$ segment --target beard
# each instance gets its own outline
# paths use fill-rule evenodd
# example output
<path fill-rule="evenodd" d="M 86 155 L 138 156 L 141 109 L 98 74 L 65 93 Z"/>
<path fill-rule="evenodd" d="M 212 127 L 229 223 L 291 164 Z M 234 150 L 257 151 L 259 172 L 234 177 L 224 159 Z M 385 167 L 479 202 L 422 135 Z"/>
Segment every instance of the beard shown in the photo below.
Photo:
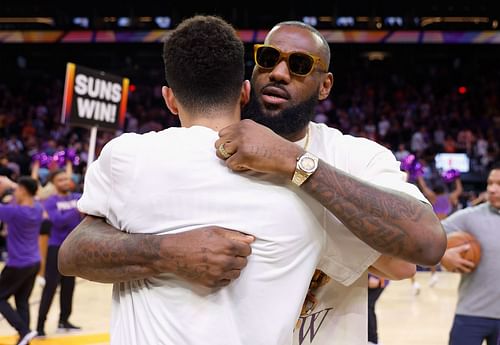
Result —
<path fill-rule="evenodd" d="M 281 136 L 288 136 L 296 133 L 307 127 L 308 123 L 314 118 L 315 112 L 315 108 L 318 103 L 317 95 L 313 94 L 310 98 L 298 104 L 282 110 L 273 114 L 258 103 L 257 96 L 252 89 L 249 103 L 242 109 L 242 119 L 250 119 L 269 128 Z"/>

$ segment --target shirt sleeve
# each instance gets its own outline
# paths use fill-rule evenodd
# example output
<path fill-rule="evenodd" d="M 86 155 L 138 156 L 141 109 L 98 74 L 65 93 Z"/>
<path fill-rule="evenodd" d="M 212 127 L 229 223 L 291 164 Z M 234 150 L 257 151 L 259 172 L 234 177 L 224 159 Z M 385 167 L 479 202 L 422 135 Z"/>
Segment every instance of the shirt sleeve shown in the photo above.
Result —
<path fill-rule="evenodd" d="M 341 160 L 346 162 L 342 169 L 351 175 L 375 185 L 404 193 L 430 205 L 428 201 L 416 186 L 406 181 L 406 173 L 401 171 L 399 162 L 391 151 L 377 143 L 363 138 L 356 138 L 348 136 L 344 138 L 342 147 L 349 148 L 342 152 Z M 355 281 L 382 255 L 357 237 L 334 216 L 327 211 L 325 227 L 326 231 L 326 245 L 318 267 L 332 278 L 344 285 L 350 285 Z"/>
<path fill-rule="evenodd" d="M 8 204 L 0 204 L 0 221 L 2 221 L 6 223 L 10 222 L 14 216 L 16 212 L 13 206 Z"/>
<path fill-rule="evenodd" d="M 113 182 L 111 166 L 112 166 L 113 152 L 113 148 L 116 142 L 116 138 L 108 142 L 103 148 L 98 158 L 89 165 L 85 174 L 83 191 L 82 195 L 77 204 L 79 211 L 83 213 L 99 217 L 108 217 L 109 209 L 109 199 L 113 191 Z"/>
<path fill-rule="evenodd" d="M 396 160 L 394 154 L 389 150 L 381 146 L 379 149 L 373 156 L 365 167 L 361 169 L 359 177 L 378 186 L 379 186 L 402 192 L 430 205 L 430 203 L 417 186 L 407 181 L 406 173 L 400 169 L 400 162 Z"/>
<path fill-rule="evenodd" d="M 62 226 L 70 224 L 74 220 L 77 215 L 79 215 L 78 210 L 74 208 L 65 210 L 58 208 L 56 196 L 51 196 L 47 199 L 46 199 L 43 205 L 45 210 L 47 213 L 51 221 L 58 224 Z"/>
<path fill-rule="evenodd" d="M 453 213 L 445 219 L 441 221 L 442 226 L 447 234 L 458 231 L 463 231 L 469 228 L 467 222 L 469 218 L 468 215 L 471 209 L 464 209 Z"/>
<path fill-rule="evenodd" d="M 322 256 L 317 267 L 330 277 L 343 285 L 348 286 L 352 284 L 379 258 L 381 254 L 357 237 L 334 216 L 327 211 L 325 228 L 326 232 L 326 242 Z"/>

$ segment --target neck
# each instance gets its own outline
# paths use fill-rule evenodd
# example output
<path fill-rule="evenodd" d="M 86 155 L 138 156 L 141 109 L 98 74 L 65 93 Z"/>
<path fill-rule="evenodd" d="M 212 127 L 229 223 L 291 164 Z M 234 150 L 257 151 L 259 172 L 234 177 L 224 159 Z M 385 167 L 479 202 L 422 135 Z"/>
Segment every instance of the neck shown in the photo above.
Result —
<path fill-rule="evenodd" d="M 294 142 L 298 141 L 302 139 L 306 136 L 307 132 L 308 126 L 307 126 L 302 129 L 294 133 L 287 135 L 283 135 L 284 138 L 290 141 Z"/>
<path fill-rule="evenodd" d="M 34 199 L 32 198 L 24 198 L 20 200 L 17 201 L 18 205 L 25 206 L 30 206 L 30 207 L 34 205 Z"/>
<path fill-rule="evenodd" d="M 202 114 L 186 114 L 188 113 L 181 114 L 180 112 L 179 116 L 182 127 L 203 126 L 211 129 L 217 132 L 226 127 L 232 124 L 234 124 L 240 121 L 240 112 L 238 107 L 237 111 L 233 110 L 208 111 Z"/>

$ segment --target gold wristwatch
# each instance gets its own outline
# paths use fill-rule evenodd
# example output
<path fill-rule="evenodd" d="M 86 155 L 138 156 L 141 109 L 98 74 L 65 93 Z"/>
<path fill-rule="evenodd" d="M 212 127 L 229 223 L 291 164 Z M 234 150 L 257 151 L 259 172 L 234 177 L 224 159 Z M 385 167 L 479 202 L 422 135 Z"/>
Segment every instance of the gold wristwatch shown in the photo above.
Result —
<path fill-rule="evenodd" d="M 305 153 L 298 157 L 294 174 L 292 178 L 292 181 L 295 185 L 300 186 L 317 170 L 319 159 L 314 155 L 306 151 Z"/>

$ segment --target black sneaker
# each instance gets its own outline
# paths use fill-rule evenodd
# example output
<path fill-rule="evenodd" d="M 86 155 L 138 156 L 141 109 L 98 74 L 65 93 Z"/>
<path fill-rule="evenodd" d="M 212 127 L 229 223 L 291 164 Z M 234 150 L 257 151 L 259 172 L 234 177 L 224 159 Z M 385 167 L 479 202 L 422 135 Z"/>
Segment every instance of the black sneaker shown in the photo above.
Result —
<path fill-rule="evenodd" d="M 23 335 L 22 335 L 17 343 L 17 345 L 28 345 L 31 340 L 37 336 L 37 331 L 31 331 L 27 333 Z"/>
<path fill-rule="evenodd" d="M 36 338 L 46 338 L 46 334 L 44 330 L 43 329 L 39 329 L 37 330 L 37 334 Z"/>
<path fill-rule="evenodd" d="M 65 322 L 61 322 L 59 323 L 57 331 L 60 332 L 69 332 L 80 331 L 81 329 L 81 327 L 76 326 L 67 321 Z"/>

